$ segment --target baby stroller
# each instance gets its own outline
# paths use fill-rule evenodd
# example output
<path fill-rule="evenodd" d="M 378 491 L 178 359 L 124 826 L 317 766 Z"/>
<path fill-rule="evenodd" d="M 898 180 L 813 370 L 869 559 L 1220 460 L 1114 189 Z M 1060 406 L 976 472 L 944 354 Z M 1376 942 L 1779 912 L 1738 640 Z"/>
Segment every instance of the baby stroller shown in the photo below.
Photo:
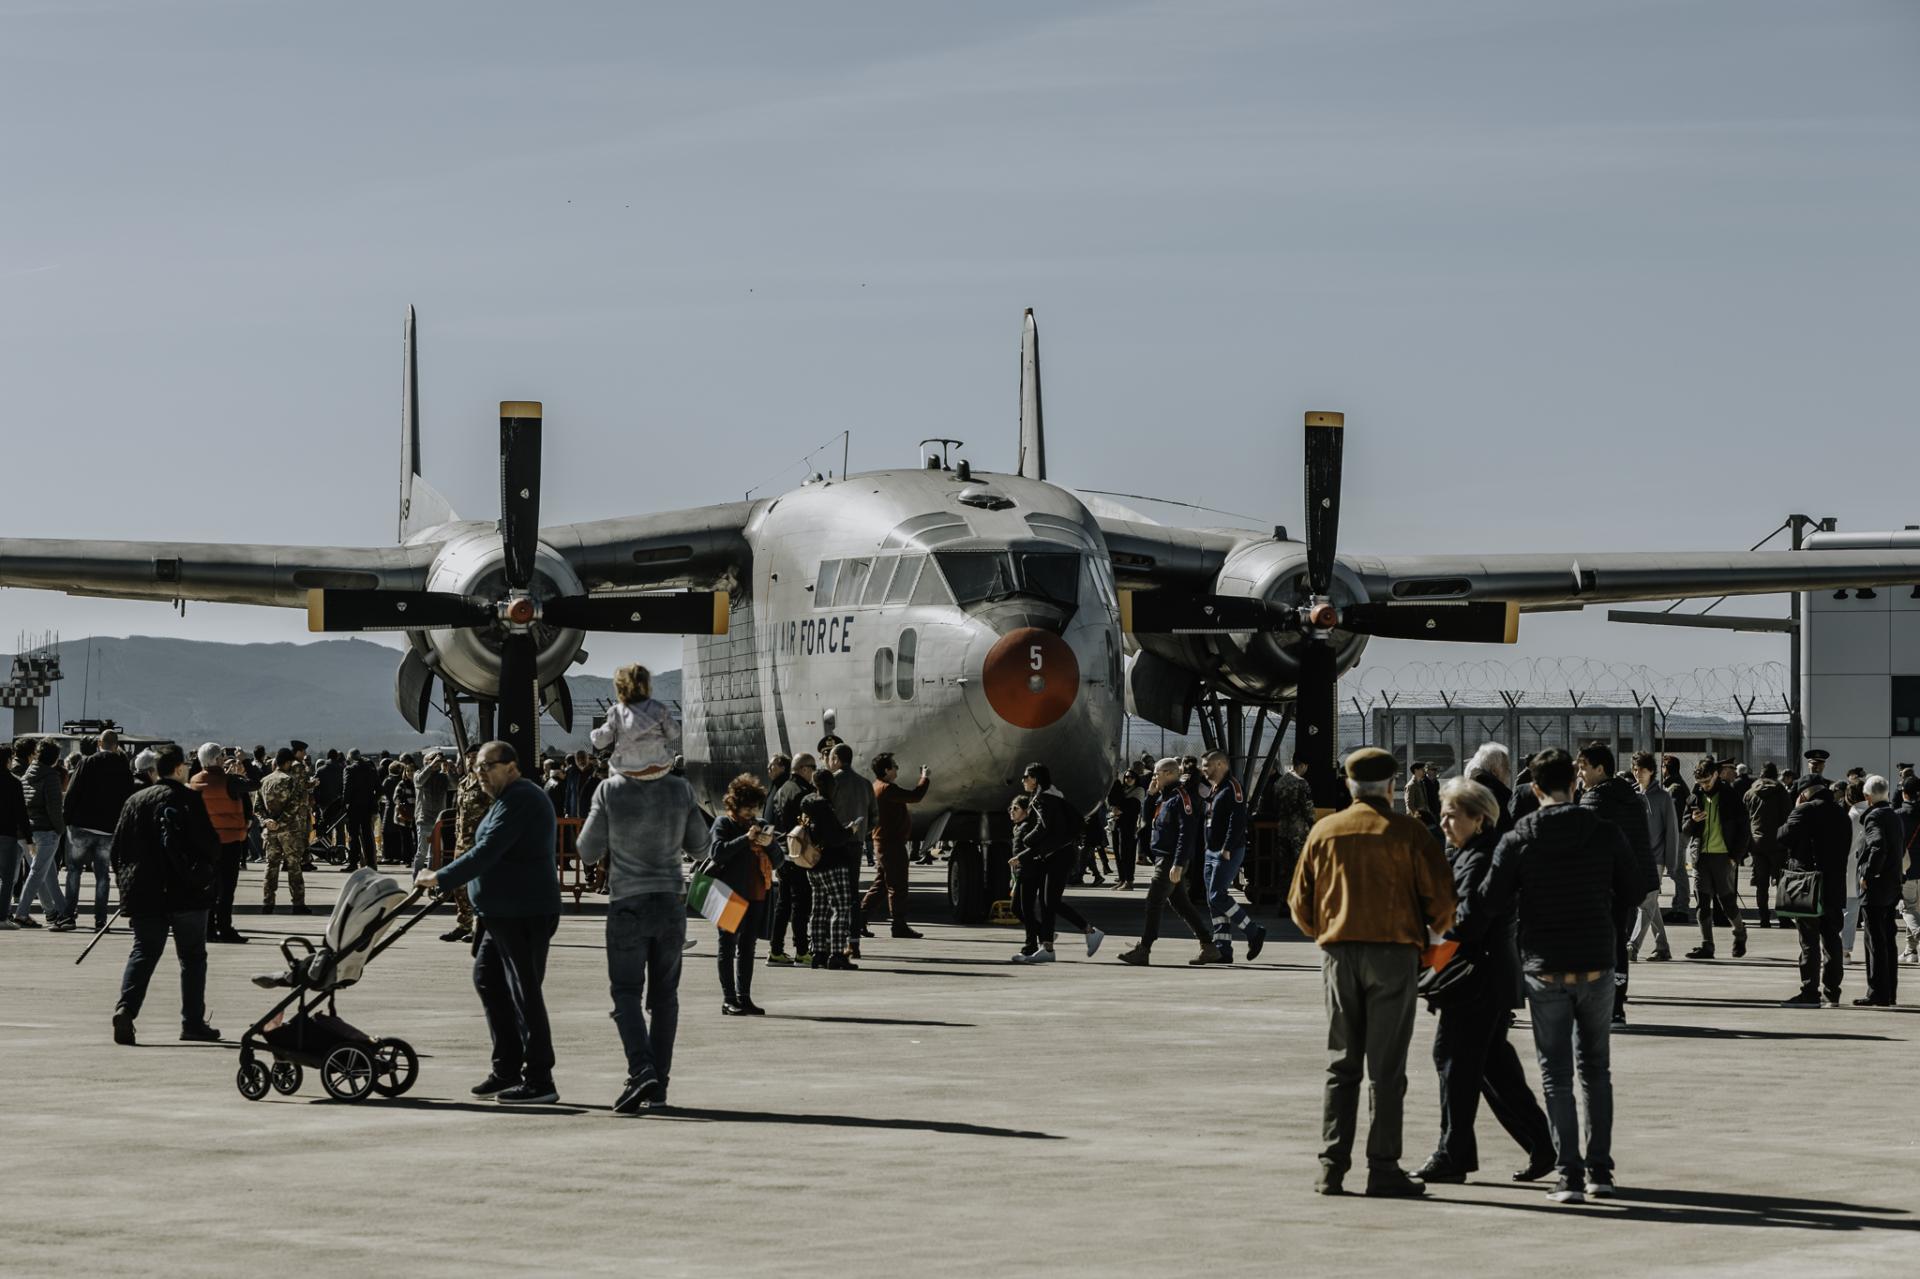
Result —
<path fill-rule="evenodd" d="M 402 921 L 401 912 L 422 895 L 420 889 L 403 890 L 395 880 L 362 866 L 345 880 L 320 949 L 301 936 L 285 937 L 280 948 L 289 965 L 284 973 L 256 975 L 254 982 L 264 988 L 291 987 L 291 992 L 242 1034 L 236 1085 L 247 1100 L 264 1099 L 269 1088 L 288 1096 L 300 1089 L 306 1066 L 318 1069 L 325 1092 L 338 1101 L 358 1102 L 375 1092 L 388 1097 L 403 1095 L 417 1079 L 418 1055 L 404 1040 L 390 1037 L 374 1039 L 336 1015 L 336 992 L 357 982 L 366 964 L 400 938 L 439 903 L 434 899 Z M 258 1058 L 268 1052 L 274 1060 L 271 1069 Z"/>

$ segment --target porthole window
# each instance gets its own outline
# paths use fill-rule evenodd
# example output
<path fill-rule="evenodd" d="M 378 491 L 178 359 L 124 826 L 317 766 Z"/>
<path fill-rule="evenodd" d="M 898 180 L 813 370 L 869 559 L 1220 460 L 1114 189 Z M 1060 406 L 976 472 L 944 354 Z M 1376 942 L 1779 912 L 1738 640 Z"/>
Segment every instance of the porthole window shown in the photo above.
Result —
<path fill-rule="evenodd" d="M 898 641 L 898 655 L 896 667 L 896 681 L 898 697 L 902 700 L 911 700 L 914 695 L 917 646 L 917 634 L 910 628 L 901 632 Z"/>
<path fill-rule="evenodd" d="M 890 701 L 894 695 L 896 670 L 895 655 L 891 649 L 883 647 L 876 650 L 874 662 L 874 694 L 877 701 L 883 702 Z"/>

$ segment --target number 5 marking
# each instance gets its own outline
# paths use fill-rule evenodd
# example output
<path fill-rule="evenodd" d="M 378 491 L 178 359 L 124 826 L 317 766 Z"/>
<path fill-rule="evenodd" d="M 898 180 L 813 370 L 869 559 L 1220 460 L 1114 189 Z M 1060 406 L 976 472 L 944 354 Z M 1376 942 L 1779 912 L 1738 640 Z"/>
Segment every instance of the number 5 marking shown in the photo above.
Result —
<path fill-rule="evenodd" d="M 1042 670 L 1043 663 L 1042 648 L 1038 645 L 1032 645 L 1030 649 L 1030 668 L 1036 672 Z"/>

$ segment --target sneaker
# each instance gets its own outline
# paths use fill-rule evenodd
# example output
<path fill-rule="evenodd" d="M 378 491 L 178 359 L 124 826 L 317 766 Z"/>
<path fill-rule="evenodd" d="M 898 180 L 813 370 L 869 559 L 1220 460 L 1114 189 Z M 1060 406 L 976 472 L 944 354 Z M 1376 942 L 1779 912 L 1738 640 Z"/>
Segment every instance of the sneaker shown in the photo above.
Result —
<path fill-rule="evenodd" d="M 638 1113 L 643 1106 L 654 1099 L 660 1091 L 657 1079 L 652 1076 L 628 1078 L 613 1107 L 616 1113 L 630 1115 Z"/>
<path fill-rule="evenodd" d="M 75 921 L 70 917 L 58 917 L 48 922 L 49 930 L 55 932 L 70 932 L 75 930 Z"/>
<path fill-rule="evenodd" d="M 861 950 L 858 941 L 850 942 L 849 949 L 845 953 L 845 958 L 856 960 L 862 958 Z"/>
<path fill-rule="evenodd" d="M 1814 991 L 1803 991 L 1781 1003 L 1783 1007 L 1819 1007 L 1822 1001 L 1820 995 Z"/>
<path fill-rule="evenodd" d="M 16 927 L 23 929 L 39 929 L 44 926 L 27 914 L 12 917 Z"/>
<path fill-rule="evenodd" d="M 1419 1197 L 1426 1193 L 1424 1185 L 1411 1177 L 1397 1166 L 1369 1170 L 1365 1193 L 1369 1197 Z"/>
<path fill-rule="evenodd" d="M 1090 927 L 1085 938 L 1086 953 L 1089 958 L 1093 957 L 1098 951 L 1106 936 L 1104 932 L 1096 927 Z"/>
<path fill-rule="evenodd" d="M 1322 1195 L 1335 1196 L 1345 1194 L 1343 1182 L 1344 1174 L 1323 1163 L 1314 1183 L 1314 1192 Z"/>
<path fill-rule="evenodd" d="M 1852 1004 L 1856 1007 L 1883 1007 L 1892 1006 L 1890 1001 L 1885 1001 L 1872 996 L 1853 999 Z"/>
<path fill-rule="evenodd" d="M 1672 954 L 1670 950 L 1661 950 L 1655 952 L 1647 957 L 1647 962 L 1665 962 L 1672 960 Z"/>
<path fill-rule="evenodd" d="M 793 966 L 795 962 L 793 957 L 781 951 L 773 951 L 767 957 L 768 966 Z"/>
<path fill-rule="evenodd" d="M 0 917 L 0 931 L 15 930 L 20 926 L 10 917 Z"/>
<path fill-rule="evenodd" d="M 909 939 L 914 940 L 923 939 L 924 934 L 902 924 L 891 929 L 891 936 L 898 939 Z"/>
<path fill-rule="evenodd" d="M 1028 964 L 1032 962 L 1032 957 L 1033 953 L 1022 950 L 1011 956 L 1009 962 L 1016 964 Z"/>
<path fill-rule="evenodd" d="M 830 967 L 830 961 L 825 955 L 811 956 L 803 963 L 797 962 L 797 966 L 807 967 L 816 970 L 822 970 Z"/>
<path fill-rule="evenodd" d="M 1705 947 L 1697 947 L 1688 951 L 1686 957 L 1690 959 L 1713 959 L 1716 953 L 1713 949 Z"/>
<path fill-rule="evenodd" d="M 470 1089 L 470 1095 L 477 1097 L 492 1097 L 518 1085 L 516 1081 L 508 1080 L 491 1073 L 481 1083 Z"/>
<path fill-rule="evenodd" d="M 1586 1194 L 1593 1198 L 1611 1198 L 1616 1196 L 1616 1186 L 1611 1172 L 1589 1171 L 1586 1178 Z"/>
<path fill-rule="evenodd" d="M 827 960 L 824 966 L 831 970 L 857 971 L 858 967 L 849 955 L 841 954 L 832 956 Z"/>
<path fill-rule="evenodd" d="M 1553 1202 L 1567 1204 L 1578 1204 L 1586 1202 L 1581 1183 L 1563 1175 L 1557 1179 L 1553 1189 L 1548 1192 L 1547 1198 Z"/>
<path fill-rule="evenodd" d="M 1254 925 L 1248 933 L 1246 958 L 1250 962 L 1255 961 L 1263 949 L 1267 936 L 1267 930 L 1264 926 Z"/>
<path fill-rule="evenodd" d="M 1214 946 L 1210 940 L 1202 940 L 1201 949 L 1197 958 L 1188 962 L 1192 965 L 1200 965 L 1226 962 L 1220 951 Z"/>
<path fill-rule="evenodd" d="M 1044 948 L 1039 950 L 1028 961 L 1036 964 L 1056 962 L 1056 956 L 1052 949 Z"/>
<path fill-rule="evenodd" d="M 1134 884 L 1129 880 L 1123 880 L 1115 883 L 1112 887 L 1111 891 L 1121 892 L 1134 890 Z"/>
<path fill-rule="evenodd" d="M 219 1031 L 203 1021 L 198 1023 L 183 1025 L 179 1038 L 183 1042 L 203 1042 L 210 1043 L 219 1042 L 221 1038 Z"/>
<path fill-rule="evenodd" d="M 1510 1180 L 1516 1183 L 1535 1182 L 1545 1177 L 1555 1169 L 1554 1158 L 1550 1152 L 1535 1159 L 1526 1167 L 1511 1174 Z"/>
<path fill-rule="evenodd" d="M 1837 989 L 1833 991 L 1824 992 L 1823 1006 L 1829 1008 L 1839 1008 L 1841 1000 L 1840 993 Z"/>
<path fill-rule="evenodd" d="M 542 1084 L 522 1083 L 505 1089 L 494 1095 L 497 1103 L 509 1105 L 536 1105 L 556 1103 L 559 1099 L 557 1088 L 550 1082 Z"/>
<path fill-rule="evenodd" d="M 814 958 L 811 952 L 806 950 L 800 950 L 795 954 L 793 962 L 798 966 L 818 966 L 813 964 Z"/>
<path fill-rule="evenodd" d="M 113 1041 L 116 1045 L 135 1046 L 136 1042 L 133 1017 L 123 1012 L 116 1011 L 112 1018 Z"/>
<path fill-rule="evenodd" d="M 1150 966 L 1150 951 L 1144 946 L 1136 946 L 1135 948 L 1122 952 L 1117 958 L 1123 963 L 1135 966 Z"/>

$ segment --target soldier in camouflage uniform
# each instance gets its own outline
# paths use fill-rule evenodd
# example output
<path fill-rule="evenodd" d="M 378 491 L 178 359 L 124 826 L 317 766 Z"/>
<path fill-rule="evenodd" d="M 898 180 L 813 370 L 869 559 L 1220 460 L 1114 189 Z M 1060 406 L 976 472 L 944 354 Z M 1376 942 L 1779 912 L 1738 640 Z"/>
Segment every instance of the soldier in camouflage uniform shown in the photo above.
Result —
<path fill-rule="evenodd" d="M 454 805 L 456 812 L 456 851 L 462 854 L 472 846 L 479 825 L 493 802 L 480 783 L 480 776 L 475 764 L 478 752 L 476 748 L 468 750 L 466 769 L 455 789 Z M 456 927 L 442 936 L 441 940 L 453 942 L 470 940 L 475 916 L 466 889 L 463 885 L 455 890 L 454 899 L 457 912 Z"/>
<path fill-rule="evenodd" d="M 261 784 L 259 795 L 260 809 L 264 815 L 263 840 L 266 856 L 263 892 L 263 914 L 273 911 L 279 873 L 285 867 L 294 914 L 311 914 L 304 901 L 303 864 L 308 843 L 311 809 L 311 785 L 300 775 L 292 751 L 284 748 L 276 754 L 274 771 Z"/>
<path fill-rule="evenodd" d="M 1278 846 L 1282 860 L 1283 882 L 1290 884 L 1302 847 L 1315 822 L 1315 809 L 1311 788 L 1304 775 L 1307 762 L 1296 757 L 1291 768 L 1278 773 L 1272 785 L 1270 817 L 1279 823 Z"/>

